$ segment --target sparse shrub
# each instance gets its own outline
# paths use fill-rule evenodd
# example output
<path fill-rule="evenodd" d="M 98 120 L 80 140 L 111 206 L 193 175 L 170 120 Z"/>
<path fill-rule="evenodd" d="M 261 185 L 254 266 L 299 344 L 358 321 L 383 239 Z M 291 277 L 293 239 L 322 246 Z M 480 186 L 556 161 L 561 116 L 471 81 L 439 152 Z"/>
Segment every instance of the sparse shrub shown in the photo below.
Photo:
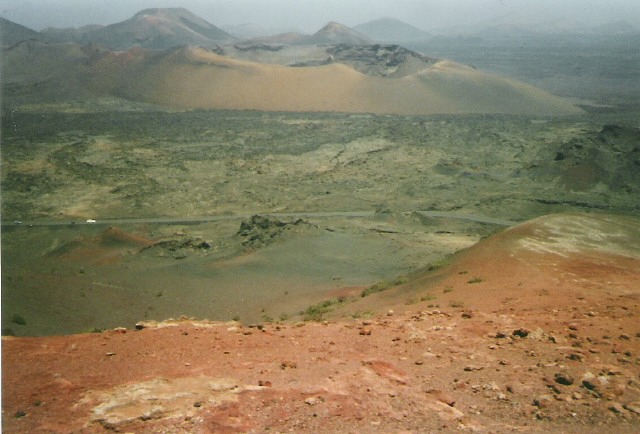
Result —
<path fill-rule="evenodd" d="M 407 305 L 412 305 L 418 303 L 418 299 L 413 297 L 407 299 L 405 303 Z"/>
<path fill-rule="evenodd" d="M 279 320 L 281 321 L 285 321 L 289 319 L 289 315 L 286 313 L 282 313 L 281 315 L 280 313 Z"/>
<path fill-rule="evenodd" d="M 484 281 L 482 278 L 478 277 L 475 277 L 471 279 L 467 282 L 470 284 L 480 283 Z"/>
<path fill-rule="evenodd" d="M 464 307 L 464 303 L 461 301 L 450 301 L 449 306 L 455 308 L 459 308 Z"/>
<path fill-rule="evenodd" d="M 314 306 L 309 306 L 306 310 L 302 312 L 303 317 L 303 321 L 321 321 L 324 314 L 329 311 L 327 310 L 320 305 L 312 305 Z"/>
<path fill-rule="evenodd" d="M 449 286 L 446 286 L 443 291 L 443 293 L 448 293 L 453 291 L 453 287 Z"/>
<path fill-rule="evenodd" d="M 449 264 L 451 258 L 447 257 L 432 263 L 430 263 L 426 266 L 427 271 L 434 271 L 443 267 Z"/>
<path fill-rule="evenodd" d="M 431 301 L 436 299 L 437 298 L 436 296 L 432 294 L 427 294 L 429 295 L 422 296 L 420 299 L 420 301 Z"/>
<path fill-rule="evenodd" d="M 383 291 L 391 287 L 391 283 L 387 280 L 383 280 L 379 282 L 370 287 L 364 289 L 361 294 L 362 298 L 372 294 Z"/>
<path fill-rule="evenodd" d="M 395 286 L 401 285 L 408 282 L 409 280 L 408 276 L 402 275 L 397 277 L 392 281 L 391 281 L 385 279 L 377 283 L 370 287 L 364 289 L 361 294 L 361 297 L 365 297 L 372 294 L 383 291 Z"/>
<path fill-rule="evenodd" d="M 392 287 L 393 286 L 401 285 L 408 282 L 409 280 L 408 276 L 402 275 L 397 277 L 396 278 L 392 283 Z"/>
<path fill-rule="evenodd" d="M 18 314 L 14 314 L 12 317 L 11 322 L 18 325 L 22 325 L 23 326 L 27 324 L 25 318 Z"/>
<path fill-rule="evenodd" d="M 370 317 L 374 315 L 374 312 L 372 311 L 363 311 L 365 312 L 355 311 L 351 316 L 351 318 L 355 319 L 364 318 Z"/>
<path fill-rule="evenodd" d="M 301 314 L 303 317 L 303 321 L 320 321 L 323 319 L 323 315 L 331 311 L 336 304 L 341 303 L 340 299 L 329 299 L 315 305 L 309 306 L 306 310 L 301 312 Z"/>

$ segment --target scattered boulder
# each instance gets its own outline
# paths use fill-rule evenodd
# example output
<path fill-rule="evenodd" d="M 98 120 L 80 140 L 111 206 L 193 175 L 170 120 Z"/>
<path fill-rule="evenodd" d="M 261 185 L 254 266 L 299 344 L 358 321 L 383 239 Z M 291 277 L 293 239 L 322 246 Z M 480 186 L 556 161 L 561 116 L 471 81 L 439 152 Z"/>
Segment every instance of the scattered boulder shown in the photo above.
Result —
<path fill-rule="evenodd" d="M 570 375 L 566 373 L 556 373 L 554 377 L 554 381 L 559 384 L 562 385 L 569 386 L 574 384 L 574 378 Z"/>
<path fill-rule="evenodd" d="M 549 395 L 540 395 L 533 399 L 533 405 L 540 408 L 548 408 L 553 402 L 553 398 Z"/>
<path fill-rule="evenodd" d="M 617 402 L 612 402 L 608 407 L 609 410 L 616 414 L 621 414 L 625 412 L 623 405 Z"/>
<path fill-rule="evenodd" d="M 637 402 L 633 403 L 625 404 L 624 407 L 627 410 L 637 415 L 640 415 L 640 402 Z"/>
<path fill-rule="evenodd" d="M 530 331 L 523 328 L 521 328 L 513 331 L 512 334 L 515 337 L 525 338 L 529 335 Z"/>
<path fill-rule="evenodd" d="M 581 383 L 584 388 L 590 391 L 597 391 L 596 377 L 593 373 L 589 372 L 588 372 L 583 375 L 583 376 L 581 380 Z"/>

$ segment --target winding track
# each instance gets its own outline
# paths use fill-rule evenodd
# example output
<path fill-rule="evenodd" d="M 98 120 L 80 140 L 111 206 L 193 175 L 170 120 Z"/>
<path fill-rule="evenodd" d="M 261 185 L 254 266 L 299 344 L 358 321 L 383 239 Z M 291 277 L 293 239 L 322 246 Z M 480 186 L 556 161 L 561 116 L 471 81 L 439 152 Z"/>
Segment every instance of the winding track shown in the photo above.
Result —
<path fill-rule="evenodd" d="M 247 219 L 256 214 L 278 218 L 316 218 L 339 217 L 355 218 L 360 217 L 371 217 L 375 215 L 375 211 L 332 211 L 328 212 L 257 213 L 190 217 L 176 218 L 161 217 L 157 218 L 137 218 L 103 219 L 92 221 L 41 220 L 20 222 L 1 222 L 2 226 L 16 226 L 20 227 L 45 226 L 94 225 L 148 224 L 195 224 L 219 221 Z M 501 226 L 512 226 L 518 224 L 518 222 L 476 215 L 451 212 L 429 211 L 414 211 L 426 217 L 465 220 L 486 224 L 491 224 Z"/>

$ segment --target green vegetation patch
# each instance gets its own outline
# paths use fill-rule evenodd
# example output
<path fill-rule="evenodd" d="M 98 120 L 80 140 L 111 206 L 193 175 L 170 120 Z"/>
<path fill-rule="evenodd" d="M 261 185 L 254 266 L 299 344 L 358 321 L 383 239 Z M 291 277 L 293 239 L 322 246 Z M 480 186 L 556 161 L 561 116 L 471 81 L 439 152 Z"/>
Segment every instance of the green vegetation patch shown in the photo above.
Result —
<path fill-rule="evenodd" d="M 439 269 L 450 264 L 452 255 L 448 255 L 440 260 L 432 263 L 428 264 L 426 268 L 427 271 L 434 271 Z"/>
<path fill-rule="evenodd" d="M 384 291 L 388 289 L 408 282 L 409 278 L 406 276 L 398 276 L 397 278 L 391 281 L 385 279 L 369 287 L 364 289 L 361 294 L 361 297 L 366 297 L 370 295 L 375 293 Z"/>
<path fill-rule="evenodd" d="M 343 303 L 348 299 L 345 297 L 338 297 L 338 298 L 326 300 L 320 303 L 310 306 L 305 310 L 299 313 L 303 316 L 303 321 L 322 321 L 325 314 L 331 311 L 338 305 Z"/>

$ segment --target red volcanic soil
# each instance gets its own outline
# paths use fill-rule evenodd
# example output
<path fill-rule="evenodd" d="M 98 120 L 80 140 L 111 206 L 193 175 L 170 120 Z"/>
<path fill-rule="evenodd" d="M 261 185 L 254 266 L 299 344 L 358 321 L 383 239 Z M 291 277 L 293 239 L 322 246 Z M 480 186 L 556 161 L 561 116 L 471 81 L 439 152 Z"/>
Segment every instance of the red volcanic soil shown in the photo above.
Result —
<path fill-rule="evenodd" d="M 394 306 L 394 311 L 363 320 L 332 320 L 324 323 L 272 324 L 250 327 L 239 324 L 186 320 L 144 325 L 142 330 L 115 330 L 94 334 L 53 337 L 3 339 L 3 433 L 44 432 L 228 433 L 243 432 L 466 432 L 636 432 L 640 431 L 640 225 L 637 219 L 606 216 L 564 215 L 541 218 L 505 231 L 456 256 L 450 265 L 406 284 L 346 305 L 345 310 Z M 406 305 L 408 295 L 424 300 Z"/>

